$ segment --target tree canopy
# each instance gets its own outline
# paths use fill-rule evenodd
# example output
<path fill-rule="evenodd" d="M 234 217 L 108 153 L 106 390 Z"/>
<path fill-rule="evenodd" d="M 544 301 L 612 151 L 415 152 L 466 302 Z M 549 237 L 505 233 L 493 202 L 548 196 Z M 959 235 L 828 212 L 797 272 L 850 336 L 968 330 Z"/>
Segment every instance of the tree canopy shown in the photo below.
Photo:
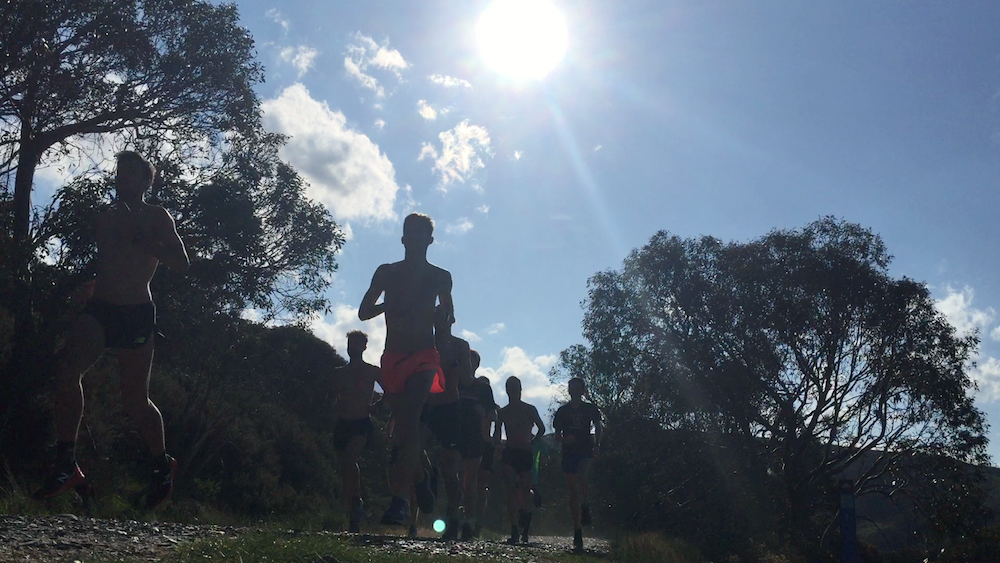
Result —
<path fill-rule="evenodd" d="M 620 270 L 600 272 L 589 280 L 583 328 L 590 347 L 576 346 L 563 352 L 559 372 L 586 377 L 593 395 L 612 420 L 651 419 L 663 428 L 743 437 L 760 449 L 769 474 L 780 478 L 788 522 L 807 522 L 836 479 L 849 477 L 856 494 L 878 491 L 888 494 L 910 482 L 901 478 L 887 485 L 886 475 L 901 475 L 915 455 L 935 455 L 973 464 L 986 462 L 986 424 L 972 397 L 975 385 L 968 372 L 978 344 L 978 335 L 960 336 L 936 308 L 926 285 L 907 278 L 893 278 L 887 270 L 891 259 L 881 238 L 859 225 L 825 217 L 798 230 L 776 230 L 754 241 L 724 243 L 716 238 L 683 239 L 663 231 L 628 256 Z"/>

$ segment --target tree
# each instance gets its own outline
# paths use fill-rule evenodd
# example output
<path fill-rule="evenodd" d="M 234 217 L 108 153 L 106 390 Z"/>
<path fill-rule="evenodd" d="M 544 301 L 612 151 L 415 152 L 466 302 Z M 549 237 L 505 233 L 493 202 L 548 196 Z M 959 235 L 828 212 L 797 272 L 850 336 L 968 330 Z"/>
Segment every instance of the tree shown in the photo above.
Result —
<path fill-rule="evenodd" d="M 201 146 L 219 147 L 225 144 L 225 133 L 252 129 L 259 121 L 259 105 L 252 87 L 262 79 L 262 67 L 253 59 L 253 40 L 240 24 L 234 4 L 215 5 L 200 0 L 27 0 L 7 3 L 0 9 L 5 25 L 0 35 L 0 118 L 5 122 L 0 129 L 0 175 L 14 174 L 13 238 L 23 244 L 28 237 L 32 187 L 35 169 L 53 149 L 94 134 L 113 134 L 128 137 L 131 142 L 154 139 L 161 150 L 187 154 Z"/>
<path fill-rule="evenodd" d="M 665 428 L 742 437 L 761 451 L 770 473 L 781 481 L 785 521 L 797 542 L 817 538 L 823 527 L 833 521 L 829 500 L 835 478 L 850 477 L 856 494 L 892 494 L 910 481 L 884 479 L 918 455 L 944 456 L 961 462 L 986 463 L 986 424 L 970 393 L 975 386 L 967 371 L 978 344 L 977 334 L 961 337 L 936 308 L 925 285 L 906 278 L 896 279 L 888 275 L 889 256 L 880 237 L 858 225 L 826 217 L 795 231 L 774 231 L 751 243 L 723 243 L 715 238 L 683 239 L 662 231 L 627 257 L 621 270 L 600 272 L 589 280 L 583 327 L 591 347 L 570 349 L 563 356 L 563 372 L 583 371 L 597 402 L 614 418 L 649 417 Z"/>

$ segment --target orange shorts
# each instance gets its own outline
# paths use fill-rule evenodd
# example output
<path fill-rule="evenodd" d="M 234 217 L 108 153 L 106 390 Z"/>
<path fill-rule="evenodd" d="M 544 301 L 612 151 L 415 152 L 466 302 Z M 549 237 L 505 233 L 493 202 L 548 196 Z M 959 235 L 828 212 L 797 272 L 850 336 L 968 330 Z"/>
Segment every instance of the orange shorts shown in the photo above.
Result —
<path fill-rule="evenodd" d="M 440 365 L 440 357 L 438 351 L 434 347 L 408 354 L 385 351 L 381 358 L 381 368 L 382 380 L 380 384 L 385 392 L 394 394 L 404 392 L 406 383 L 410 376 L 415 373 L 432 370 L 436 371 L 430 392 L 435 394 L 444 392 L 444 375 Z"/>

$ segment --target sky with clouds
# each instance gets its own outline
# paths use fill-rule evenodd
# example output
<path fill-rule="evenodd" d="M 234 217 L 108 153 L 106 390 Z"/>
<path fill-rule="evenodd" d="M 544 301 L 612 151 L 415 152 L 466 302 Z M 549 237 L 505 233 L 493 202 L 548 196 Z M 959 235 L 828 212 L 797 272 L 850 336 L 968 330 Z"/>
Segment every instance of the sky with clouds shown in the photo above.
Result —
<path fill-rule="evenodd" d="M 775 228 L 798 228 L 826 214 L 859 223 L 882 235 L 895 259 L 890 271 L 928 283 L 946 316 L 962 331 L 978 330 L 983 341 L 974 374 L 979 383 L 978 404 L 1000 429 L 1000 254 L 995 252 L 1000 166 L 1000 2 L 679 2 L 659 0 L 552 0 L 567 24 L 568 47 L 565 57 L 541 80 L 517 81 L 486 65 L 476 39 L 477 21 L 491 1 L 355 2 L 237 0 L 243 24 L 251 31 L 268 78 L 259 88 L 266 128 L 290 136 L 281 154 L 309 181 L 309 195 L 326 205 L 349 234 L 330 296 L 336 306 L 312 328 L 341 351 L 345 331 L 358 327 L 372 334 L 368 359 L 375 363 L 384 341 L 384 321 L 359 322 L 356 309 L 377 265 L 402 258 L 401 219 L 412 210 L 428 213 L 438 222 L 429 260 L 453 272 L 457 327 L 483 356 L 483 369 L 503 403 L 502 379 L 517 374 L 525 383 L 525 396 L 545 414 L 555 390 L 545 376 L 561 350 L 582 340 L 580 326 L 588 276 L 619 265 L 628 252 L 662 228 L 684 237 L 712 235 L 728 241 L 756 238 Z M 991 455 L 1000 462 L 1000 432 L 992 431 Z"/>
<path fill-rule="evenodd" d="M 687 237 L 709 234 L 729 241 L 755 238 L 774 228 L 796 228 L 829 213 L 880 232 L 895 258 L 891 273 L 927 282 L 942 310 L 962 332 L 977 330 L 983 341 L 974 374 L 979 383 L 978 404 L 1000 426 L 1000 257 L 993 251 L 1000 197 L 1000 41 L 992 24 L 1000 17 L 1000 3 L 769 3 L 555 0 L 569 32 L 567 54 L 543 80 L 517 81 L 487 66 L 476 42 L 477 22 L 490 1 L 349 3 L 237 1 L 267 71 L 267 82 L 260 87 L 267 128 L 291 136 L 281 155 L 309 180 L 311 196 L 325 204 L 350 233 L 331 294 L 334 311 L 314 323 L 315 332 L 341 350 L 345 331 L 359 327 L 373 335 L 368 360 L 375 362 L 384 342 L 384 321 L 359 322 L 355 311 L 377 265 L 401 258 L 401 218 L 413 210 L 429 213 L 438 224 L 429 259 L 454 273 L 457 332 L 483 353 L 483 369 L 503 401 L 502 380 L 516 374 L 525 382 L 525 396 L 545 414 L 556 390 L 545 377 L 561 350 L 582 340 L 580 326 L 588 276 L 615 266 L 660 228 Z M 993 431 L 991 453 L 1000 461 L 1000 435 Z"/>

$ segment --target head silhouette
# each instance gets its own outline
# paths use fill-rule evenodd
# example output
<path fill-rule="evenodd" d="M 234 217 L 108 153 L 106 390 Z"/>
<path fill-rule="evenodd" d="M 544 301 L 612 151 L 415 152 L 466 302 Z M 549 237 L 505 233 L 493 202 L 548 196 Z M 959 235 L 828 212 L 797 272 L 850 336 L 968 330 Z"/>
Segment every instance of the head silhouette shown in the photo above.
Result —
<path fill-rule="evenodd" d="M 424 251 L 433 241 L 434 221 L 426 214 L 413 213 L 404 218 L 402 243 L 407 250 L 413 250 Z"/>
<path fill-rule="evenodd" d="M 367 346 L 368 338 L 367 334 L 359 330 L 353 330 L 347 333 L 347 350 L 349 358 L 356 359 L 360 359 Z"/>
<path fill-rule="evenodd" d="M 512 401 L 519 401 L 521 398 L 522 388 L 521 381 L 515 376 L 510 376 L 506 381 L 505 386 L 508 397 Z"/>
<path fill-rule="evenodd" d="M 571 400 L 580 400 L 586 395 L 586 385 L 583 379 L 579 377 L 574 377 L 568 381 L 568 390 Z"/>
<path fill-rule="evenodd" d="M 124 198 L 140 196 L 151 186 L 155 175 L 155 167 L 138 153 L 133 151 L 123 151 L 117 155 L 117 166 L 115 182 L 115 188 L 119 196 Z"/>

